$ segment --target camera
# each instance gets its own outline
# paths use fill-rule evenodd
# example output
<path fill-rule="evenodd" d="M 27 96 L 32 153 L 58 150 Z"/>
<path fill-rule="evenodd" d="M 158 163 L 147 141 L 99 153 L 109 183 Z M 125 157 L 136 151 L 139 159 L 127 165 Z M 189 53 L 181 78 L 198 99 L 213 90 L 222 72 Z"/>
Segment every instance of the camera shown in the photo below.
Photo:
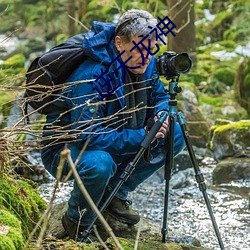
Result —
<path fill-rule="evenodd" d="M 192 65 L 192 61 L 187 53 L 183 53 L 177 54 L 175 53 L 177 52 L 169 51 L 161 55 L 156 59 L 156 65 L 157 73 L 160 75 L 165 76 L 167 80 L 169 80 L 180 75 L 182 73 L 187 73 L 190 69 Z"/>

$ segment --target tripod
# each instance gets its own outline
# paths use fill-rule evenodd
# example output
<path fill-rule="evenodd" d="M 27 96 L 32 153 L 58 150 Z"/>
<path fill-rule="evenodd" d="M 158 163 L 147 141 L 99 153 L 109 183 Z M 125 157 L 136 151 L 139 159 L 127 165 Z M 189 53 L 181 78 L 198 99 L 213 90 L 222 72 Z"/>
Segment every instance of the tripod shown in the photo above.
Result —
<path fill-rule="evenodd" d="M 168 231 L 167 226 L 168 207 L 169 189 L 169 185 L 171 177 L 174 164 L 174 125 L 176 117 L 180 125 L 189 155 L 194 168 L 196 181 L 197 181 L 199 188 L 203 195 L 213 226 L 218 242 L 220 246 L 221 250 L 225 250 L 220 234 L 214 215 L 212 209 L 206 190 L 206 186 L 203 175 L 200 170 L 190 141 L 189 134 L 187 130 L 183 114 L 180 112 L 177 113 L 177 100 L 175 99 L 176 95 L 183 90 L 178 85 L 179 75 L 176 80 L 172 79 L 169 84 L 169 92 L 170 96 L 169 105 L 169 112 L 168 116 L 169 122 L 169 130 L 168 134 L 166 138 L 166 143 L 167 149 L 165 165 L 165 192 L 164 211 L 162 231 L 162 242 L 165 243 L 166 241 L 166 235 Z"/>
<path fill-rule="evenodd" d="M 182 91 L 181 87 L 178 86 L 178 82 L 179 76 L 176 80 L 172 79 L 169 84 L 169 92 L 170 96 L 169 105 L 169 114 L 166 112 L 162 112 L 159 118 L 155 123 L 150 131 L 141 144 L 141 148 L 140 149 L 134 158 L 126 167 L 121 175 L 118 183 L 106 200 L 99 209 L 101 213 L 105 210 L 112 200 L 124 182 L 127 180 L 134 170 L 138 162 L 153 140 L 155 136 L 161 127 L 168 115 L 169 117 L 169 130 L 168 135 L 166 139 L 167 149 L 165 167 L 165 178 L 166 182 L 165 189 L 164 212 L 163 218 L 162 237 L 162 242 L 165 243 L 166 242 L 167 226 L 168 202 L 169 190 L 169 182 L 171 178 L 174 160 L 174 123 L 177 116 L 183 134 L 190 157 L 194 167 L 196 180 L 199 185 L 199 188 L 202 193 L 206 203 L 207 208 L 209 212 L 210 216 L 221 250 L 225 249 L 220 235 L 206 191 L 206 187 L 203 176 L 199 169 L 197 161 L 191 145 L 187 129 L 185 123 L 183 115 L 179 111 L 177 114 L 176 108 L 177 104 L 176 95 Z M 83 241 L 87 239 L 89 234 L 97 219 L 96 215 L 93 220 L 90 224 L 84 231 L 82 234 Z"/>
<path fill-rule="evenodd" d="M 124 182 L 127 180 L 134 170 L 138 162 L 148 148 L 150 144 L 161 127 L 164 121 L 166 120 L 167 116 L 167 112 L 162 112 L 159 118 L 155 123 L 143 141 L 142 141 L 140 150 L 138 152 L 134 158 L 126 167 L 120 177 L 119 181 L 99 210 L 101 213 L 105 210 L 116 194 Z M 88 240 L 88 236 L 92 229 L 97 219 L 96 215 L 93 220 L 90 224 L 84 231 L 82 234 L 82 237 L 83 241 Z"/>

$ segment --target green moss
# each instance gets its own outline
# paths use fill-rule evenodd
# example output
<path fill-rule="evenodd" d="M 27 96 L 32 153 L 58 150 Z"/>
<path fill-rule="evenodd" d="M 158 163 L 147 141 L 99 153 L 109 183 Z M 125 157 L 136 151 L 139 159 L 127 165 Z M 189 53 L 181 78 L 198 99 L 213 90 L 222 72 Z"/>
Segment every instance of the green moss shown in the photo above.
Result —
<path fill-rule="evenodd" d="M 8 232 L 0 241 L 0 249 L 21 249 L 23 245 L 24 242 L 22 234 L 21 224 L 19 220 L 12 214 L 9 211 L 1 209 L 0 212 L 0 224 L 2 224 L 10 227 Z M 10 243 L 11 241 L 11 245 Z M 7 247 L 6 245 L 7 243 Z"/>
<path fill-rule="evenodd" d="M 217 43 L 227 51 L 230 52 L 234 51 L 237 45 L 237 43 L 233 40 L 224 40 Z"/>
<path fill-rule="evenodd" d="M 0 233 L 0 249 L 5 250 L 16 250 L 15 246 L 12 240 L 6 235 L 1 235 Z"/>
<path fill-rule="evenodd" d="M 24 67 L 25 62 L 25 58 L 23 54 L 17 54 L 13 56 L 4 61 L 4 63 L 2 65 L 2 69 L 9 69 L 11 67 L 21 68 Z"/>
<path fill-rule="evenodd" d="M 158 250 L 195 250 L 204 249 L 206 248 L 198 247 L 191 245 L 179 243 L 170 242 L 166 243 L 162 243 L 161 241 L 150 240 L 146 240 L 142 241 L 139 240 L 138 249 L 141 250 L 153 250 L 151 249 Z M 134 248 L 135 242 L 133 239 L 129 239 L 119 238 L 118 239 L 124 250 L 133 250 Z M 110 237 L 106 242 L 110 243 L 114 246 L 113 241 Z"/>
<path fill-rule="evenodd" d="M 13 213 L 21 222 L 23 232 L 25 239 L 29 233 L 34 227 L 35 223 L 39 220 L 40 216 L 40 211 L 45 209 L 46 205 L 45 201 L 41 198 L 36 190 L 26 182 L 21 180 L 15 180 L 9 177 L 5 176 L 0 179 L 0 204 Z"/>
<path fill-rule="evenodd" d="M 240 105 L 236 99 L 233 92 L 229 90 L 224 93 L 220 95 L 210 95 L 206 93 L 199 93 L 198 97 L 200 105 L 205 104 L 211 105 L 213 108 L 211 113 L 207 115 L 207 118 L 213 121 L 220 118 L 223 119 L 227 119 L 233 121 L 237 121 L 247 119 L 249 119 L 249 115 L 248 115 L 246 110 L 242 107 Z M 234 107 L 231 112 L 227 112 L 225 115 L 225 109 L 223 108 L 227 107 L 228 106 Z M 235 112 L 232 111 L 235 110 Z"/>
<path fill-rule="evenodd" d="M 246 145 L 250 140 L 250 133 L 245 133 L 245 131 L 249 130 L 250 126 L 250 120 L 242 120 L 244 121 L 233 122 L 228 124 L 222 125 L 215 125 L 211 127 L 210 132 L 210 142 L 209 146 L 211 150 L 214 150 L 214 144 L 215 136 L 219 142 L 220 141 L 221 144 L 226 144 L 228 148 L 228 151 L 230 151 L 234 152 L 233 147 L 235 146 L 229 141 L 230 137 L 224 135 L 227 135 L 233 131 L 234 131 L 235 136 L 234 136 L 236 141 L 244 143 L 245 141 Z"/>
<path fill-rule="evenodd" d="M 16 217 L 6 210 L 0 209 L 0 221 L 6 225 L 10 226 L 11 227 L 15 228 L 19 230 L 21 230 L 21 224 L 20 222 Z"/>
<path fill-rule="evenodd" d="M 207 95 L 201 95 L 199 98 L 200 103 L 204 103 L 209 104 L 215 107 L 219 107 L 221 108 L 224 102 L 224 101 L 223 97 L 214 97 Z"/>
<path fill-rule="evenodd" d="M 24 244 L 23 236 L 22 235 L 22 231 L 20 230 L 21 231 L 16 231 L 16 229 L 12 228 L 11 228 L 7 236 L 11 239 L 16 249 L 21 249 Z"/>
<path fill-rule="evenodd" d="M 17 54 L 13 56 L 4 61 L 1 65 L 0 82 L 1 85 L 5 85 L 6 84 L 9 86 L 18 86 L 22 84 L 24 82 L 25 78 L 25 73 L 26 71 L 24 67 L 25 65 L 25 56 L 21 54 Z"/>
<path fill-rule="evenodd" d="M 227 67 L 223 67 L 216 69 L 213 74 L 213 78 L 216 80 L 220 81 L 220 82 L 225 84 L 229 86 L 232 86 L 234 82 L 235 74 L 236 76 L 235 70 L 231 69 Z"/>
<path fill-rule="evenodd" d="M 224 125 L 219 126 L 221 125 L 215 126 L 214 134 L 215 133 L 223 132 L 233 129 L 241 130 L 242 129 L 249 128 L 250 126 L 250 121 L 240 121 L 238 122 L 232 123 Z"/>

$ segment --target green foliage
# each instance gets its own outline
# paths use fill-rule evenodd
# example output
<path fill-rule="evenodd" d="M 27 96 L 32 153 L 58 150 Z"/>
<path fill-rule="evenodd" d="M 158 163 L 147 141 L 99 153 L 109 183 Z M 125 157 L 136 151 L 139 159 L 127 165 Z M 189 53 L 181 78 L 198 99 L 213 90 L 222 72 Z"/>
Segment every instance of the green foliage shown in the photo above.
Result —
<path fill-rule="evenodd" d="M 234 94 L 230 91 L 224 91 L 226 92 L 220 95 L 214 96 L 202 93 L 199 94 L 199 103 L 201 106 L 208 105 L 212 106 L 212 113 L 207 114 L 207 119 L 214 121 L 217 119 L 225 119 L 225 118 L 231 121 L 237 121 L 245 119 L 249 119 L 249 117 L 246 110 L 239 105 L 234 97 Z M 231 112 L 229 111 L 226 113 L 222 110 L 226 107 L 232 107 L 232 111 Z"/>
<path fill-rule="evenodd" d="M 226 40 L 230 40 L 238 43 L 239 44 L 244 45 L 249 42 L 250 34 L 250 30 L 247 23 L 250 23 L 250 2 L 246 0 L 237 0 L 239 1 L 231 0 L 225 1 L 217 0 L 213 1 L 209 0 L 204 0 L 202 4 L 196 4 L 196 8 L 199 20 L 196 26 L 197 36 L 197 40 L 200 44 L 205 42 L 207 37 L 211 37 L 210 38 L 212 42 Z M 215 14 L 215 19 L 211 21 L 200 21 L 200 18 L 203 18 L 202 11 L 205 9 L 209 10 L 213 14 Z"/>
<path fill-rule="evenodd" d="M 223 84 L 224 83 L 225 85 L 232 86 L 234 82 L 235 75 L 235 71 L 234 70 L 227 67 L 220 67 L 222 68 L 215 69 L 214 73 L 213 71 L 213 76 L 214 80 L 217 80 Z"/>
<path fill-rule="evenodd" d="M 211 97 L 207 95 L 200 95 L 199 99 L 200 103 L 204 103 L 209 104 L 215 107 L 222 107 L 224 103 L 224 101 L 223 97 L 220 96 L 216 97 Z"/>
<path fill-rule="evenodd" d="M 13 86 L 14 85 L 18 85 L 22 84 L 22 76 L 18 77 L 18 74 L 25 72 L 24 63 L 25 65 L 25 59 L 24 55 L 20 54 L 17 54 L 12 56 L 6 60 L 4 62 L 1 66 L 2 70 L 0 72 L 0 84 L 5 84 L 7 79 L 12 76 L 11 81 L 10 81 L 9 80 L 8 85 L 12 85 L 9 83 L 11 82 Z M 16 76 L 14 79 L 13 76 Z"/>
<path fill-rule="evenodd" d="M 8 69 L 14 67 L 19 68 L 23 68 L 25 63 L 25 59 L 24 55 L 20 54 L 16 54 L 4 61 L 3 65 L 2 63 L 2 68 L 3 70 Z"/>

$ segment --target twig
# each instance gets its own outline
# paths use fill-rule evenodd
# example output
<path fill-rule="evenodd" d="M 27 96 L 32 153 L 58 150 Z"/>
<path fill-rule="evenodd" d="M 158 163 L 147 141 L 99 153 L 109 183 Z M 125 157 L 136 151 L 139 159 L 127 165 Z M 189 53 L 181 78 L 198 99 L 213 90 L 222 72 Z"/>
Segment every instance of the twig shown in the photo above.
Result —
<path fill-rule="evenodd" d="M 138 248 L 139 242 L 139 238 L 141 230 L 141 226 L 142 224 L 141 219 L 139 222 L 138 229 L 135 241 L 134 250 L 137 250 Z"/>
<path fill-rule="evenodd" d="M 70 167 L 72 170 L 74 178 L 77 183 L 80 190 L 84 196 L 90 207 L 95 213 L 107 232 L 113 239 L 115 244 L 119 250 L 124 250 L 122 246 L 120 244 L 118 240 L 114 234 L 111 228 L 106 221 L 96 206 L 85 187 L 81 179 L 80 178 L 79 174 L 78 174 L 73 161 L 71 157 L 71 154 L 69 149 L 64 149 L 61 153 L 61 157 L 67 159 Z"/>
<path fill-rule="evenodd" d="M 104 249 L 109 250 L 108 246 L 107 246 L 100 236 L 96 227 L 96 225 L 94 225 L 93 228 L 95 234 L 101 244 L 104 248 Z"/>
<path fill-rule="evenodd" d="M 23 246 L 23 250 L 27 249 L 27 246 L 28 248 L 30 242 L 38 229 L 42 223 L 43 221 L 43 223 L 40 234 L 37 241 L 37 247 L 40 247 L 45 232 L 47 227 L 47 224 L 49 220 L 51 213 L 53 203 L 55 199 L 56 190 L 57 190 L 62 172 L 63 167 L 66 159 L 62 157 L 61 156 L 60 161 L 57 170 L 56 180 L 52 195 L 48 206 L 46 210 L 40 219 L 31 233 L 24 247 Z"/>
<path fill-rule="evenodd" d="M 81 26 L 88 31 L 89 31 L 89 28 L 86 26 L 81 22 L 75 18 L 68 14 L 68 17 L 73 20 L 77 23 L 81 25 L 79 26 Z"/>

